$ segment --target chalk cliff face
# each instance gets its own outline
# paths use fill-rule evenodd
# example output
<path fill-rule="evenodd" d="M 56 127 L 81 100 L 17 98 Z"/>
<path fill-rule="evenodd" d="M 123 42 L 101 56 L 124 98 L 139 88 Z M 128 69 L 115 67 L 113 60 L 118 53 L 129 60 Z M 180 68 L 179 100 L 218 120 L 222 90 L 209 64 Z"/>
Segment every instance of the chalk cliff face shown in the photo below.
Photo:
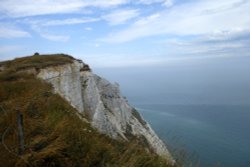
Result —
<path fill-rule="evenodd" d="M 89 70 L 85 68 L 87 66 L 80 61 L 74 60 L 73 64 L 68 64 L 57 66 L 48 67 L 40 70 L 37 77 L 45 80 L 53 85 L 55 91 L 63 97 L 74 107 L 81 113 L 85 113 L 89 118 L 93 126 L 97 128 L 100 132 L 108 135 L 113 138 L 117 138 L 130 141 L 129 140 L 134 137 L 144 140 L 152 151 L 160 155 L 164 156 L 169 159 L 169 162 L 174 162 L 164 143 L 159 138 L 151 128 L 149 124 L 145 121 L 135 109 L 129 105 L 126 99 L 121 95 L 118 84 L 112 84 L 106 80 L 94 74 Z"/>
<path fill-rule="evenodd" d="M 55 92 L 60 94 L 63 97 L 75 108 L 80 112 L 83 112 L 83 100 L 81 92 L 81 81 L 80 70 L 83 66 L 83 64 L 78 62 L 79 61 L 74 61 L 74 63 L 57 66 L 53 66 L 42 69 L 40 69 L 40 71 L 37 76 L 49 82 L 53 85 Z"/>

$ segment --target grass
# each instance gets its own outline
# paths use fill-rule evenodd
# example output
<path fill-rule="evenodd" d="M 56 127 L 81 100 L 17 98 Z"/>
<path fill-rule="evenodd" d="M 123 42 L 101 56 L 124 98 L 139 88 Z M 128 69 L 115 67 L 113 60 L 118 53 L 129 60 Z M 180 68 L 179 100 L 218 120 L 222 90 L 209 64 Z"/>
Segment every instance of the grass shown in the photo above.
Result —
<path fill-rule="evenodd" d="M 44 68 L 49 66 L 64 65 L 62 64 L 72 63 L 74 59 L 74 58 L 68 55 L 62 54 L 55 54 L 51 55 L 35 55 L 27 57 L 19 58 L 17 58 L 11 61 L 7 61 L 0 63 L 0 66 L 4 66 L 7 68 L 12 68 L 12 69 L 17 71 L 20 70 L 24 70 L 30 68 L 34 68 L 39 69 Z"/>
<path fill-rule="evenodd" d="M 17 73 L 16 70 L 28 67 L 40 68 L 54 63 L 58 64 L 57 59 L 61 58 L 61 55 L 56 56 L 34 56 L 27 58 L 20 58 L 7 63 L 5 71 L 0 72 L 0 137 L 1 141 L 0 148 L 0 166 L 9 167 L 17 166 L 20 167 L 108 167 L 171 167 L 165 159 L 153 153 L 149 152 L 135 140 L 128 142 L 114 140 L 105 135 L 101 134 L 88 123 L 83 121 L 76 113 L 77 111 L 73 108 L 62 98 L 58 95 L 52 93 L 52 87 L 43 81 L 36 79 L 33 75 L 24 73 Z M 18 148 L 16 110 L 18 110 L 23 114 L 24 128 L 25 150 L 21 156 L 17 156 L 17 152 Z M 73 59 L 66 57 L 61 63 L 72 60 Z M 48 62 L 42 62 L 40 65 L 40 60 L 48 60 Z"/>

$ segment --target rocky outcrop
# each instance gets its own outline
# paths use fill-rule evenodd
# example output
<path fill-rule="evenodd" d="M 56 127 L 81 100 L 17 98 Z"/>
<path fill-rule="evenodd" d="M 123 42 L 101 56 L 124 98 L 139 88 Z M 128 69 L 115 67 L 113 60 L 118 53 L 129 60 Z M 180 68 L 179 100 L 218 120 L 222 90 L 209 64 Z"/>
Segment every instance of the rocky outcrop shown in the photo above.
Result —
<path fill-rule="evenodd" d="M 151 150 L 160 155 L 164 156 L 169 159 L 169 162 L 174 162 L 168 150 L 165 145 L 154 132 L 150 126 L 140 115 L 134 108 L 130 106 L 125 98 L 121 95 L 118 84 L 112 84 L 106 80 L 92 73 L 87 65 L 79 61 L 75 60 L 72 64 L 68 64 L 41 69 L 37 76 L 47 81 L 53 85 L 55 92 L 59 93 L 63 97 L 74 107 L 80 112 L 86 114 L 94 127 L 98 129 L 102 133 L 106 134 L 113 138 L 118 138 L 128 140 L 135 137 L 144 140 Z"/>

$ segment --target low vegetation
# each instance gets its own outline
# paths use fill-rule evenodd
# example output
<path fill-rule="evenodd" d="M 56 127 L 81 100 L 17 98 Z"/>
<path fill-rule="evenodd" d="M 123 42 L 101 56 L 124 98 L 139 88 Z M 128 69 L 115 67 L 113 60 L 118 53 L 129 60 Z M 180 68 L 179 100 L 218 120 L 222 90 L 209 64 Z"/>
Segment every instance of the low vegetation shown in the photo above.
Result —
<path fill-rule="evenodd" d="M 118 141 L 101 134 L 91 127 L 89 123 L 83 120 L 84 116 L 80 116 L 75 109 L 70 106 L 67 102 L 58 95 L 53 93 L 51 85 L 37 79 L 30 74 L 22 73 L 18 73 L 14 70 L 10 70 L 14 66 L 16 70 L 30 67 L 41 68 L 50 65 L 60 63 L 70 62 L 73 58 L 60 55 L 48 56 L 43 56 L 38 55 L 27 58 L 21 58 L 11 61 L 5 62 L 6 69 L 0 73 L 0 162 L 0 166 L 9 167 L 17 166 L 18 167 L 111 167 L 170 167 L 167 163 L 165 159 L 147 151 L 134 140 L 130 142 Z M 17 112 L 22 113 L 23 117 L 24 140 L 25 148 L 23 152 L 18 155 L 19 146 L 17 132 Z"/>
<path fill-rule="evenodd" d="M 74 59 L 74 58 L 68 55 L 62 54 L 44 55 L 40 55 L 37 53 L 33 54 L 35 55 L 29 57 L 17 58 L 11 61 L 7 61 L 3 62 L 0 63 L 0 66 L 5 66 L 6 68 L 10 68 L 13 70 L 22 70 L 30 68 L 34 68 L 38 69 L 43 68 L 50 66 L 61 65 L 68 63 L 72 63 Z"/>

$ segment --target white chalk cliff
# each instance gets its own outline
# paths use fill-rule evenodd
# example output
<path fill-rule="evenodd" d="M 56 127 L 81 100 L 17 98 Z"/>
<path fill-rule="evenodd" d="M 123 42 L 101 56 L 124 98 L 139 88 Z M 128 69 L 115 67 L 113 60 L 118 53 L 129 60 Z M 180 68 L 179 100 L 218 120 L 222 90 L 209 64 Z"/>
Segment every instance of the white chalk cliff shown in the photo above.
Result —
<path fill-rule="evenodd" d="M 108 135 L 113 138 L 117 138 L 130 141 L 129 140 L 134 137 L 139 138 L 146 142 L 150 149 L 156 153 L 169 159 L 169 162 L 174 162 L 168 150 L 165 145 L 154 132 L 150 126 L 140 115 L 134 108 L 130 106 L 125 98 L 121 95 L 118 84 L 112 84 L 106 80 L 96 75 L 89 70 L 87 65 L 76 59 L 72 64 L 68 64 L 48 67 L 41 69 L 37 75 L 37 77 L 45 80 L 52 84 L 56 93 L 60 94 L 64 98 L 75 108 L 81 113 L 85 113 L 89 118 L 91 124 L 101 132 Z"/>

